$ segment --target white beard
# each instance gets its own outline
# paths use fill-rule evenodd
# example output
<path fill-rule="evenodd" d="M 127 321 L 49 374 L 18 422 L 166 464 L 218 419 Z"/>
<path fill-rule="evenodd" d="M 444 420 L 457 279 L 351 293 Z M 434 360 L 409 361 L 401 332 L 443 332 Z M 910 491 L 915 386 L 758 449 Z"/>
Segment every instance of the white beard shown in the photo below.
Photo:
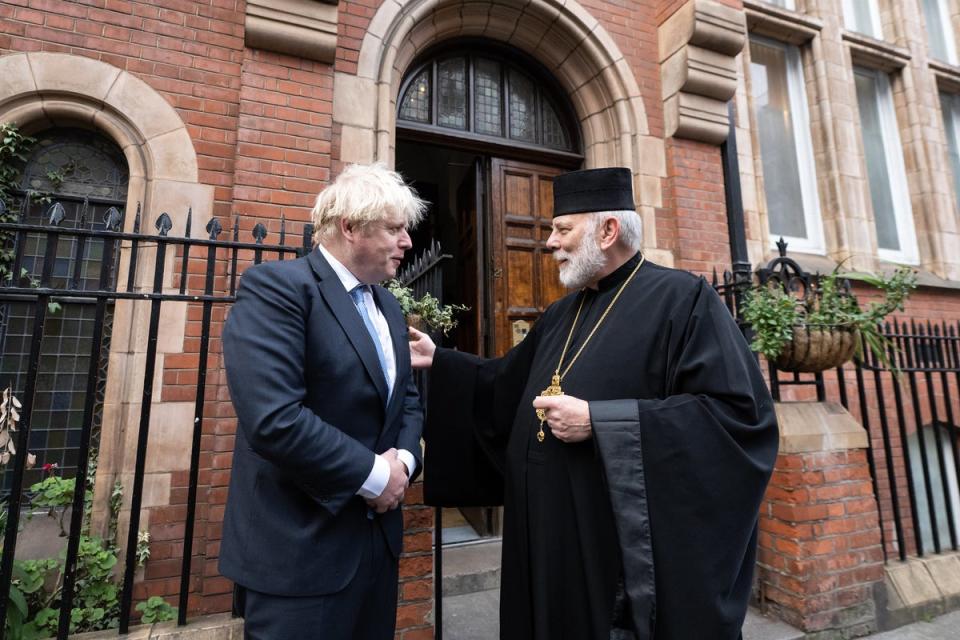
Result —
<path fill-rule="evenodd" d="M 569 289 L 580 289 L 596 279 L 596 275 L 601 271 L 605 264 L 606 258 L 599 245 L 595 234 L 588 229 L 585 233 L 578 249 L 573 252 L 557 250 L 552 254 L 555 260 L 566 260 L 559 268 L 559 278 L 563 286 Z"/>

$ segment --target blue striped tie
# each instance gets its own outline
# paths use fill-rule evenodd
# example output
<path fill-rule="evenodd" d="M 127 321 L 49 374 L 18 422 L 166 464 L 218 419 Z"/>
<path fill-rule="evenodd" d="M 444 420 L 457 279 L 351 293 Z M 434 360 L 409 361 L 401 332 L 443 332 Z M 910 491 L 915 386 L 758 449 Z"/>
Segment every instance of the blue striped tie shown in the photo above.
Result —
<path fill-rule="evenodd" d="M 388 390 L 388 398 L 392 391 L 389 387 L 389 381 L 385 356 L 381 344 L 379 336 L 369 316 L 367 308 L 363 296 L 364 290 L 369 289 L 369 285 L 360 284 L 349 292 L 357 309 L 360 314 L 365 326 L 373 341 Z"/>

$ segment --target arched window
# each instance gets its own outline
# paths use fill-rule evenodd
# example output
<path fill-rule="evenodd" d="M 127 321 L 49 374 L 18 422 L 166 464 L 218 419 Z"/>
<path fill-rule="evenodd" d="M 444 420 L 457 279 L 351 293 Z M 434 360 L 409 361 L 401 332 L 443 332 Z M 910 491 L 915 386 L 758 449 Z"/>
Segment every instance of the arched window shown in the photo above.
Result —
<path fill-rule="evenodd" d="M 398 108 L 398 128 L 430 131 L 441 134 L 482 139 L 492 142 L 570 153 L 580 152 L 580 141 L 573 113 L 555 82 L 535 63 L 519 53 L 492 49 L 484 52 L 456 50 L 443 53 L 417 65 L 407 74 L 401 86 Z"/>
<path fill-rule="evenodd" d="M 19 211 L 20 222 L 50 226 L 50 216 L 58 218 L 60 228 L 105 229 L 107 215 L 119 218 L 127 200 L 128 168 L 122 151 L 111 141 L 92 131 L 58 127 L 35 135 L 11 206 Z M 26 472 L 24 487 L 42 479 L 41 465 L 56 463 L 65 476 L 72 476 L 76 468 L 95 318 L 95 302 L 81 297 L 59 300 L 60 308 L 47 314 L 33 406 L 29 451 L 37 455 L 37 468 Z M 12 386 L 15 396 L 23 394 L 33 333 L 34 310 L 31 301 L 0 301 L 0 387 Z M 99 286 L 101 270 L 108 269 L 111 279 L 116 266 L 103 264 L 103 241 L 92 236 L 85 240 L 79 270 L 76 259 L 80 253 L 77 236 L 59 236 L 50 286 L 54 288 L 91 289 Z M 40 279 L 49 236 L 32 232 L 17 250 L 22 253 L 22 268 L 35 282 Z M 107 309 L 96 406 L 93 421 L 94 447 L 101 419 L 112 309 Z M 2 491 L 9 490 L 10 472 L 3 476 Z"/>

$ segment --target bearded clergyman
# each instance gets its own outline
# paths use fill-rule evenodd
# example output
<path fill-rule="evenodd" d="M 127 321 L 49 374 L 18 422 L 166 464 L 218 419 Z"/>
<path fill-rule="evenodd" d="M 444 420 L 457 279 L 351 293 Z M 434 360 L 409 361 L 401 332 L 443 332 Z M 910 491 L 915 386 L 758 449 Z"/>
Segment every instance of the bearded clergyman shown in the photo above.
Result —
<path fill-rule="evenodd" d="M 504 505 L 500 624 L 502 640 L 727 640 L 739 638 L 749 598 L 756 551 L 758 511 L 777 453 L 778 437 L 773 403 L 758 366 L 732 316 L 705 279 L 649 262 L 640 251 L 641 223 L 634 204 L 631 172 L 623 167 L 570 172 L 554 179 L 553 226 L 547 245 L 556 260 L 561 282 L 573 292 L 547 308 L 523 341 L 503 357 L 491 360 L 435 346 L 428 336 L 411 329 L 413 367 L 432 368 L 426 430 L 425 487 L 428 502 L 441 506 Z"/>

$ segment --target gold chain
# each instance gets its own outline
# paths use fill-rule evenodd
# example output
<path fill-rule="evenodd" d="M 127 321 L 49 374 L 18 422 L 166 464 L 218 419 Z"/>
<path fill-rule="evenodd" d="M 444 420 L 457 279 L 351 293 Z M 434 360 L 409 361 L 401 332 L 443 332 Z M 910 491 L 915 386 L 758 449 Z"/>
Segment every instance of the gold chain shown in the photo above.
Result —
<path fill-rule="evenodd" d="M 558 364 L 550 384 L 541 394 L 545 396 L 555 396 L 564 394 L 560 384 L 607 316 L 629 283 L 646 260 L 642 255 L 640 260 L 629 276 L 625 280 L 587 337 L 581 345 L 561 374 L 561 370 L 587 295 L 582 297 L 562 351 Z M 545 438 L 543 427 L 546 418 L 545 409 L 536 409 L 536 414 L 541 423 L 537 435 L 538 441 L 542 443 Z"/>
<path fill-rule="evenodd" d="M 582 299 L 573 323 L 569 332 L 568 337 L 556 369 L 556 373 L 561 381 L 565 377 L 584 349 L 587 344 L 594 335 L 609 313 L 627 286 L 644 262 L 646 257 L 641 256 L 640 261 L 621 286 L 587 337 L 577 351 L 562 373 L 560 371 L 565 356 L 574 332 L 578 318 L 582 309 L 585 299 L 585 295 Z"/>

